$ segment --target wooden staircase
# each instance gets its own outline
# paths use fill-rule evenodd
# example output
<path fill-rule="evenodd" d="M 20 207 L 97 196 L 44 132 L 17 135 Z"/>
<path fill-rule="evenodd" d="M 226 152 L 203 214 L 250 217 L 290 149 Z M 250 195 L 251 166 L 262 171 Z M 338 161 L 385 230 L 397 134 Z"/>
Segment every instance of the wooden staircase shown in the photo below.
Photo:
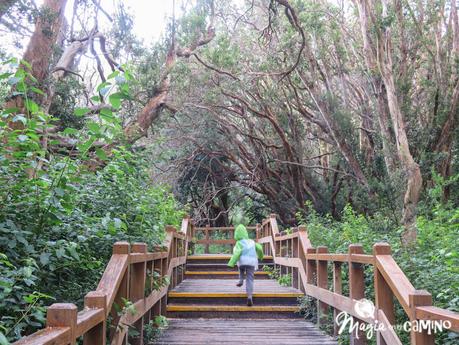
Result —
<path fill-rule="evenodd" d="M 291 287 L 281 286 L 275 279 L 269 279 L 268 273 L 261 270 L 256 272 L 254 286 L 254 306 L 246 306 L 247 298 L 245 286 L 237 287 L 238 275 L 237 268 L 229 268 L 227 265 L 230 255 L 188 255 L 186 267 L 185 279 L 168 293 L 167 316 L 169 320 L 169 326 L 161 335 L 155 344 L 168 344 L 172 345 L 185 344 L 249 344 L 308 344 L 334 345 L 338 343 L 317 329 L 314 325 L 305 321 L 298 312 L 298 298 L 304 295 L 301 290 Z M 260 269 L 265 265 L 273 266 L 273 258 L 268 255 L 259 265 Z"/>
<path fill-rule="evenodd" d="M 219 254 L 204 254 L 202 255 L 192 255 L 187 257 L 187 262 L 185 275 L 185 279 L 238 279 L 238 272 L 237 268 L 231 268 L 227 266 L 230 256 L 231 255 Z M 260 269 L 264 266 L 273 267 L 273 260 L 272 256 L 267 256 L 260 265 Z M 255 272 L 256 279 L 269 279 L 268 273 L 261 270 Z"/>
<path fill-rule="evenodd" d="M 318 330 L 316 326 L 301 319 L 292 319 L 286 320 L 274 319 L 249 319 L 245 320 L 235 319 L 186 319 L 171 319 L 168 328 L 154 344 L 159 345 L 252 345 L 336 345 L 338 343 Z"/>
<path fill-rule="evenodd" d="M 151 342 L 145 330 L 155 326 L 156 317 L 160 315 L 169 317 L 170 325 L 161 335 L 157 343 L 175 345 L 184 344 L 283 344 L 336 345 L 336 341 L 322 333 L 317 326 L 303 320 L 297 313 L 296 298 L 303 294 L 316 301 L 318 325 L 333 329 L 333 334 L 337 335 L 337 325 L 329 321 L 340 312 L 345 312 L 368 325 L 377 325 L 375 337 L 380 345 L 403 345 L 393 327 L 395 323 L 395 301 L 399 304 L 411 322 L 433 325 L 438 322 L 448 322 L 450 332 L 459 332 L 459 313 L 433 306 L 431 296 L 427 291 L 416 290 L 392 257 L 390 245 L 376 242 L 371 253 L 364 253 L 362 246 L 351 243 L 348 253 L 328 253 L 326 246 L 313 247 L 303 226 L 285 232 L 279 231 L 274 214 L 255 227 L 248 227 L 256 241 L 262 245 L 266 259 L 262 264 L 272 266 L 279 275 L 291 281 L 292 287 L 281 286 L 264 272 L 255 275 L 254 306 L 246 306 L 245 287 L 236 287 L 237 270 L 225 267 L 230 255 L 216 255 L 209 252 L 229 253 L 234 243 L 232 227 L 195 227 L 190 217 L 184 218 L 180 229 L 166 226 L 166 243 L 150 252 L 146 243 L 116 242 L 113 247 L 113 254 L 95 290 L 88 293 L 84 299 L 84 308 L 80 310 L 73 303 L 55 303 L 47 308 L 46 327 L 14 343 L 18 345 L 64 345 L 80 343 L 87 345 L 122 345 L 126 344 L 141 345 Z M 412 328 L 410 334 L 410 345 L 434 345 L 435 334 L 425 330 Z M 373 315 L 362 316 L 357 309 L 363 298 L 374 298 L 375 310 Z M 368 345 L 364 332 L 359 332 L 358 338 L 354 333 L 343 335 L 353 344 Z M 365 270 L 371 270 L 374 276 L 372 282 L 365 278 Z M 375 296 L 367 295 L 367 284 L 372 286 Z"/>
<path fill-rule="evenodd" d="M 187 260 L 185 280 L 168 293 L 167 316 L 174 318 L 195 318 L 199 317 L 214 318 L 290 318 L 299 317 L 297 303 L 297 298 L 303 295 L 300 290 L 290 287 L 284 287 L 278 284 L 276 280 L 269 279 L 267 272 L 257 271 L 255 275 L 254 306 L 250 307 L 246 306 L 247 298 L 245 291 L 245 286 L 237 287 L 238 275 L 237 268 L 230 268 L 226 266 L 230 255 L 202 255 L 200 256 L 189 256 Z M 272 257 L 268 257 L 260 264 L 260 268 L 265 264 L 272 264 Z"/>

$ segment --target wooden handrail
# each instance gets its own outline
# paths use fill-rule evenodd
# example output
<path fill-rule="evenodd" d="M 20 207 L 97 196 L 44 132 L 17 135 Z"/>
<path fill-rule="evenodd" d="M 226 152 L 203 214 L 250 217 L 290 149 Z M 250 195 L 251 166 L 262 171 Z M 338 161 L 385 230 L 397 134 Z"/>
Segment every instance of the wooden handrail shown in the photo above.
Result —
<path fill-rule="evenodd" d="M 459 332 L 459 314 L 432 306 L 431 295 L 425 291 L 416 290 L 392 257 L 390 246 L 384 243 L 375 243 L 372 255 L 364 254 L 361 245 L 350 245 L 348 253 L 335 254 L 329 253 L 326 247 L 313 248 L 304 225 L 294 229 L 289 233 L 279 232 L 274 213 L 255 227 L 258 243 L 262 244 L 265 254 L 272 257 L 275 265 L 282 275 L 292 274 L 292 285 L 318 301 L 318 320 L 320 324 L 328 322 L 327 314 L 331 311 L 336 315 L 342 311 L 364 322 L 384 325 L 384 329 L 377 329 L 378 345 L 397 345 L 402 344 L 393 328 L 395 317 L 393 299 L 397 299 L 411 321 L 441 321 L 450 323 L 450 330 Z M 153 317 L 164 313 L 168 289 L 180 283 L 183 277 L 189 246 L 196 230 L 212 231 L 210 227 L 195 229 L 190 217 L 184 217 L 179 231 L 172 227 L 166 227 L 166 251 L 146 252 L 146 244 L 119 242 L 113 246 L 113 253 L 96 290 L 86 294 L 84 310 L 78 312 L 74 304 L 54 304 L 48 308 L 47 327 L 14 343 L 21 345 L 56 344 L 75 344 L 77 338 L 83 335 L 84 345 L 106 344 L 107 317 L 111 316 L 112 322 L 109 340 L 112 345 L 125 344 L 128 327 L 136 328 L 140 336 L 128 339 L 131 344 L 140 344 L 140 338 L 143 334 L 143 325 Z M 373 268 L 376 311 L 374 317 L 363 317 L 356 312 L 356 306 L 364 295 L 364 264 Z M 411 345 L 434 345 L 434 334 L 411 330 Z M 349 271 L 349 297 L 342 294 L 342 264 L 347 264 Z M 159 275 L 161 282 L 166 276 L 170 282 L 154 290 L 153 271 Z M 359 334 L 360 339 L 352 339 L 353 344 L 366 344 L 364 334 Z M 329 283 L 328 270 L 329 263 L 333 270 L 333 283 Z M 129 312 L 117 313 L 116 307 L 129 307 Z M 216 243 L 208 238 L 196 242 L 206 244 Z M 234 240 L 213 240 L 226 244 L 233 244 Z M 234 231 L 229 227 L 219 231 Z M 338 329 L 335 324 L 335 334 Z"/>
<path fill-rule="evenodd" d="M 107 319 L 110 315 L 112 322 L 109 340 L 111 345 L 122 345 L 126 340 L 128 327 L 137 328 L 138 336 L 129 338 L 130 344 L 140 344 L 143 336 L 143 325 L 153 317 L 164 313 L 168 289 L 174 287 L 183 280 L 188 247 L 188 243 L 193 235 L 193 221 L 187 216 L 183 220 L 179 231 L 172 227 L 166 227 L 166 251 L 158 252 L 147 252 L 147 244 L 141 243 L 116 242 L 113 247 L 113 253 L 99 282 L 96 290 L 89 293 L 85 296 L 85 308 L 79 312 L 74 304 L 53 304 L 48 308 L 46 328 L 19 340 L 15 344 L 24 345 L 53 344 L 76 344 L 76 339 L 83 335 L 84 345 L 106 345 L 106 335 Z M 159 281 L 163 282 L 166 276 L 169 281 L 158 289 L 153 289 L 155 283 L 153 272 L 159 275 Z M 129 308 L 123 312 L 119 315 L 119 308 Z"/>
<path fill-rule="evenodd" d="M 205 230 L 212 231 L 231 231 L 235 230 L 235 227 L 212 227 L 208 226 L 210 227 L 195 227 L 194 230 L 197 231 L 207 231 Z M 246 229 L 249 230 L 256 230 L 256 226 L 246 226 Z"/>
<path fill-rule="evenodd" d="M 451 331 L 459 332 L 459 314 L 451 311 L 432 306 L 428 306 L 424 307 L 416 307 L 416 318 L 423 320 L 448 320 L 451 324 Z"/>
<path fill-rule="evenodd" d="M 230 246 L 229 250 L 232 250 L 233 245 L 237 242 L 233 239 L 235 227 L 231 226 L 227 226 L 215 227 L 206 226 L 204 227 L 194 227 L 192 235 L 193 244 L 192 253 L 195 253 L 196 245 L 204 245 L 204 254 L 219 254 L 215 252 L 211 253 L 210 245 Z M 258 234 L 259 225 L 255 226 L 246 226 L 247 231 L 255 232 L 257 238 Z M 227 233 L 227 238 L 212 238 L 212 234 L 216 233 Z M 198 233 L 204 233 L 204 239 L 196 239 Z"/>
<path fill-rule="evenodd" d="M 377 330 L 378 344 L 385 345 L 395 345 L 402 344 L 393 328 L 395 321 L 393 298 L 396 298 L 405 311 L 410 321 L 441 321 L 450 323 L 450 331 L 459 332 L 459 314 L 448 310 L 432 306 L 431 296 L 428 292 L 416 290 L 392 257 L 390 246 L 385 243 L 374 244 L 373 255 L 364 254 L 361 245 L 349 245 L 349 253 L 337 254 L 328 252 L 326 247 L 314 248 L 311 244 L 304 226 L 293 229 L 290 233 L 278 231 L 276 219 L 272 215 L 262 222 L 259 231 L 260 235 L 256 240 L 263 246 L 265 254 L 272 255 L 276 268 L 280 268 L 280 275 L 291 274 L 293 286 L 300 289 L 307 295 L 316 299 L 318 304 L 318 324 L 328 322 L 326 315 L 332 307 L 335 316 L 341 311 L 368 323 L 374 324 L 378 323 L 386 326 Z M 375 302 L 376 310 L 373 318 L 364 318 L 356 313 L 355 308 L 360 299 L 364 297 L 364 264 L 373 267 L 374 275 Z M 411 345 L 434 345 L 434 335 L 425 330 L 418 331 L 411 329 Z M 343 264 L 347 264 L 349 269 L 349 284 L 350 296 L 344 296 L 342 292 L 341 269 Z M 351 333 L 352 343 L 366 344 L 364 333 L 359 335 L 359 340 Z M 333 285 L 328 282 L 328 264 L 332 264 L 333 274 Z M 334 330 L 336 334 L 338 329 L 336 324 Z M 330 291 L 330 285 L 334 290 Z"/>

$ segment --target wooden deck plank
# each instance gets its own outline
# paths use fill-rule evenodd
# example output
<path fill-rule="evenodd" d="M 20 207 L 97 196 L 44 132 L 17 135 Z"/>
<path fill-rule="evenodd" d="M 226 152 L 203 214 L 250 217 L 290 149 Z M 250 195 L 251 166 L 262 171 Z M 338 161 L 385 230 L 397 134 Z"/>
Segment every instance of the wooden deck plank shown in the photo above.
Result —
<path fill-rule="evenodd" d="M 233 293 L 223 292 L 180 292 L 172 291 L 167 295 L 171 298 L 228 298 L 247 297 L 247 294 L 244 292 Z M 271 293 L 254 293 L 253 297 L 258 298 L 256 297 L 263 298 L 297 298 L 303 296 L 303 293 L 289 292 L 281 292 Z"/>
<path fill-rule="evenodd" d="M 248 319 L 244 320 L 222 319 L 170 319 L 169 327 L 165 330 L 154 344 L 160 345 L 167 344 L 171 345 L 200 344 L 218 344 L 267 345 L 290 344 L 295 345 L 299 344 L 318 345 L 337 345 L 338 343 L 330 337 L 324 334 L 310 323 L 300 319 L 288 320 L 271 319 L 257 320 Z"/>
<path fill-rule="evenodd" d="M 236 284 L 237 279 L 233 280 L 227 279 L 185 279 L 182 283 L 170 291 L 177 292 L 202 293 L 240 293 L 245 292 L 245 286 L 237 287 Z M 254 293 L 301 293 L 301 291 L 292 287 L 285 287 L 280 285 L 276 280 L 266 279 L 255 279 L 254 284 Z"/>
<path fill-rule="evenodd" d="M 299 311 L 299 306 L 281 306 L 277 305 L 269 306 L 264 305 L 258 306 L 246 306 L 224 305 L 204 305 L 182 304 L 170 304 L 166 307 L 168 312 L 198 311 L 230 312 L 295 312 Z"/>
<path fill-rule="evenodd" d="M 231 257 L 231 255 L 227 254 L 201 254 L 199 255 L 190 255 L 188 256 L 188 260 L 207 260 L 211 259 L 220 260 L 229 260 Z M 273 259 L 273 257 L 271 256 L 264 256 L 264 259 L 269 260 Z"/>
<path fill-rule="evenodd" d="M 236 277 L 238 276 L 239 272 L 237 271 L 186 271 L 185 274 L 188 275 L 212 275 L 216 276 L 221 275 L 233 275 Z M 258 271 L 254 273 L 256 276 L 259 275 L 265 275 L 265 276 L 269 274 L 270 273 L 262 271 Z"/>

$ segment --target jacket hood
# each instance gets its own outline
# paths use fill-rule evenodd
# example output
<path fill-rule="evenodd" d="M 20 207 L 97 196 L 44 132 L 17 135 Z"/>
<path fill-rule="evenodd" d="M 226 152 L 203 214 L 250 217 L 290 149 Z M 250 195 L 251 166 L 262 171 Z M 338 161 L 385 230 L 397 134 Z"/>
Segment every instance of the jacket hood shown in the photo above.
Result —
<path fill-rule="evenodd" d="M 237 226 L 235 230 L 234 239 L 237 241 L 244 239 L 248 239 L 248 233 L 246 227 L 243 225 L 241 224 Z"/>

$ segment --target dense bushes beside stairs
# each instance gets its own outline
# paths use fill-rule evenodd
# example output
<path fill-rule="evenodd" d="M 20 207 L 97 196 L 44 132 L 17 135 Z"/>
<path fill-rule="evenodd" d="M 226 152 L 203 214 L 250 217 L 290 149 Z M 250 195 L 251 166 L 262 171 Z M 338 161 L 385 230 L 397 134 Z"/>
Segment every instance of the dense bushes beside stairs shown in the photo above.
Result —
<path fill-rule="evenodd" d="M 146 169 L 147 165 L 144 159 L 125 150 L 113 152 L 114 156 L 104 168 L 96 172 L 89 172 L 80 161 L 57 158 L 49 164 L 47 170 L 35 178 L 29 178 L 17 160 L 2 161 L 1 170 L 0 199 L 0 343 L 3 334 L 11 341 L 43 325 L 45 314 L 43 306 L 59 301 L 81 302 L 82 297 L 96 286 L 111 253 L 112 244 L 117 240 L 142 241 L 154 245 L 163 241 L 165 224 L 179 225 L 182 215 L 178 205 L 166 187 L 153 184 Z"/>
<path fill-rule="evenodd" d="M 348 252 L 348 245 L 352 243 L 358 243 L 362 244 L 366 253 L 372 253 L 372 247 L 374 243 L 383 241 L 391 244 L 393 255 L 398 264 L 405 273 L 416 289 L 425 289 L 432 294 L 435 306 L 459 312 L 459 209 L 447 204 L 440 203 L 442 186 L 430 190 L 428 200 L 423 206 L 417 220 L 418 236 L 416 245 L 412 248 L 404 248 L 400 243 L 401 228 L 397 228 L 383 213 L 377 213 L 371 217 L 358 214 L 348 205 L 343 211 L 342 217 L 339 221 L 327 216 L 320 216 L 311 209 L 306 216 L 298 215 L 299 222 L 307 226 L 309 237 L 313 246 L 323 245 L 328 247 L 329 252 L 344 253 Z M 443 345 L 459 344 L 459 336 L 455 333 L 445 332 L 437 336 L 436 343 Z M 368 269 L 366 273 L 367 298 L 373 298 L 373 271 Z M 405 315 L 400 306 L 396 306 L 398 322 L 401 323 L 406 320 Z M 400 333 L 401 338 L 408 343 L 408 334 Z M 310 306 L 312 302 L 306 299 L 302 303 L 306 306 Z M 309 312 L 308 317 L 315 317 Z M 343 344 L 347 343 L 343 338 Z"/>

